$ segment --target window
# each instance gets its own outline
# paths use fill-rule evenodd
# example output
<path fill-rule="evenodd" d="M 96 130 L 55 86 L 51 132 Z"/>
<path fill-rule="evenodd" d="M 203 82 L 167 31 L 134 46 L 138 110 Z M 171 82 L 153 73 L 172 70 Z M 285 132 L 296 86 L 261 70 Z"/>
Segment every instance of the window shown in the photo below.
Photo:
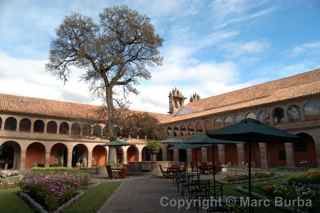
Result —
<path fill-rule="evenodd" d="M 68 123 L 64 122 L 63 121 L 60 125 L 59 129 L 59 133 L 62 134 L 69 134 L 69 127 Z"/>
<path fill-rule="evenodd" d="M 17 125 L 17 121 L 14 117 L 10 117 L 5 120 L 4 129 L 7 130 L 12 131 L 16 131 Z"/>
<path fill-rule="evenodd" d="M 57 123 L 55 121 L 51 121 L 47 123 L 47 133 L 56 134 L 57 132 Z"/>
<path fill-rule="evenodd" d="M 44 127 L 45 125 L 43 121 L 41 120 L 36 120 L 34 123 L 34 132 L 41 133 L 45 132 L 44 131 Z"/>
<path fill-rule="evenodd" d="M 73 123 L 71 129 L 71 133 L 72 135 L 76 135 L 79 136 L 81 133 L 81 129 L 80 124 L 77 123 Z"/>
<path fill-rule="evenodd" d="M 284 110 L 282 108 L 278 107 L 274 109 L 272 116 L 274 124 L 278 124 L 283 122 L 284 116 Z"/>
<path fill-rule="evenodd" d="M 31 121 L 29 119 L 25 118 L 21 120 L 19 126 L 20 131 L 25 132 L 30 132 L 31 130 Z"/>
<path fill-rule="evenodd" d="M 304 114 L 306 119 L 313 119 L 320 116 L 320 100 L 311 100 L 306 103 L 305 103 L 304 107 L 303 111 L 304 109 Z"/>
<path fill-rule="evenodd" d="M 299 121 L 301 118 L 300 109 L 299 107 L 295 105 L 290 105 L 292 106 L 289 106 L 287 111 L 288 119 L 288 120 L 292 122 L 295 121 Z"/>
<path fill-rule="evenodd" d="M 233 122 L 233 118 L 230 116 L 228 116 L 225 120 L 225 122 L 224 122 L 226 126 L 229 125 L 231 125 Z"/>

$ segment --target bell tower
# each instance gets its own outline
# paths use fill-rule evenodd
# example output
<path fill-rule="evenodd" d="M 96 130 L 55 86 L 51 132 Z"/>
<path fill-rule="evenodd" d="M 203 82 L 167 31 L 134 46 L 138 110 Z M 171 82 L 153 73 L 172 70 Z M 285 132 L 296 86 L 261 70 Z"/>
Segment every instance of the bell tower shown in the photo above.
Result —
<path fill-rule="evenodd" d="M 176 87 L 169 92 L 169 113 L 172 114 L 176 112 L 184 106 L 184 102 L 186 98 L 182 94 Z"/>
<path fill-rule="evenodd" d="M 190 100 L 189 100 L 191 103 L 196 102 L 200 100 L 200 96 L 196 93 L 194 93 L 190 98 Z"/>

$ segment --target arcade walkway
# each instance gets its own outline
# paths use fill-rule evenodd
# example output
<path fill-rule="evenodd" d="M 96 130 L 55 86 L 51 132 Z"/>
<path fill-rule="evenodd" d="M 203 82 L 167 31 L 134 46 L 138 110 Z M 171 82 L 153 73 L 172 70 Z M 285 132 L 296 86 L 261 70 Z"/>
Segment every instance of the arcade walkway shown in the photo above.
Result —
<path fill-rule="evenodd" d="M 183 213 L 190 213 L 197 212 L 194 210 L 190 210 L 173 208 L 169 207 L 161 207 L 160 202 L 160 198 L 164 196 L 168 197 L 170 199 L 175 198 L 179 198 L 176 189 L 175 185 L 169 182 L 169 180 L 165 179 L 148 176 L 142 177 L 135 177 L 124 181 L 118 189 L 108 200 L 102 207 L 98 213 L 176 213 L 174 212 Z"/>

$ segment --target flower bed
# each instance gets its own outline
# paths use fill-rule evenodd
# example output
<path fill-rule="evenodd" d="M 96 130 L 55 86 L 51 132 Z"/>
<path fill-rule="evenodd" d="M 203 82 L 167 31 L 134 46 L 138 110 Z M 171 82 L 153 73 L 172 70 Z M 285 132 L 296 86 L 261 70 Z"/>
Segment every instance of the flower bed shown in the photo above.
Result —
<path fill-rule="evenodd" d="M 243 181 L 248 179 L 248 174 L 227 174 L 223 179 L 223 181 L 230 182 L 236 182 Z M 256 172 L 252 174 L 252 178 L 257 179 L 261 178 L 266 178 L 273 177 L 274 175 L 273 173 L 269 172 Z"/>
<path fill-rule="evenodd" d="M 261 186 L 258 186 L 258 190 L 262 192 L 265 195 L 272 198 L 277 197 L 283 197 L 289 199 L 294 199 L 299 198 L 304 199 L 308 199 L 312 200 L 312 208 L 300 208 L 300 210 L 311 212 L 317 212 L 320 207 L 320 170 L 310 170 L 301 175 L 296 175 L 289 177 L 286 181 L 273 184 L 265 184 Z"/>
<path fill-rule="evenodd" d="M 22 180 L 20 184 L 21 191 L 27 194 L 33 199 L 41 205 L 48 211 L 52 211 L 56 209 L 76 195 L 81 184 L 79 178 L 75 176 L 69 175 L 26 175 Z"/>

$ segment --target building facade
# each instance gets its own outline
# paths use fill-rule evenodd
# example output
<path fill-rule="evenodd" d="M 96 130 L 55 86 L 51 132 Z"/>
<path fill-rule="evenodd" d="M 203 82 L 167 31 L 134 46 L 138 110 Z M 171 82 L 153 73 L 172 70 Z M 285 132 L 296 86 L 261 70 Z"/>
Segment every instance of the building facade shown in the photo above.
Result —
<path fill-rule="evenodd" d="M 192 95 L 188 104 L 185 104 L 186 97 L 177 89 L 173 89 L 169 94 L 169 115 L 151 113 L 166 130 L 168 137 L 187 137 L 193 134 L 202 133 L 209 129 L 220 128 L 240 121 L 244 118 L 254 118 L 268 124 L 300 135 L 302 139 L 300 143 L 280 143 L 276 141 L 268 144 L 262 142 L 254 145 L 253 166 L 262 168 L 275 167 L 320 166 L 320 70 L 314 70 L 309 72 L 286 78 L 203 99 L 196 93 Z M 9 95 L 0 94 L 0 169 L 29 169 L 34 166 L 63 166 L 72 167 L 79 166 L 86 167 L 101 166 L 105 165 L 108 153 L 107 138 L 106 116 L 102 107 L 89 105 Z M 163 144 L 156 160 L 163 160 L 187 162 L 196 161 L 211 161 L 214 155 L 220 164 L 240 166 L 248 162 L 247 148 L 246 144 L 229 144 L 206 148 L 183 150 L 172 150 Z M 139 161 L 147 161 L 152 160 L 150 152 L 146 146 L 146 139 L 128 138 L 129 146 L 117 149 L 118 159 L 124 163 Z"/>
<path fill-rule="evenodd" d="M 189 103 L 183 106 L 178 105 L 174 110 L 170 110 L 171 114 L 170 118 L 166 119 L 162 124 L 167 130 L 168 137 L 186 137 L 198 133 L 202 133 L 209 129 L 221 128 L 240 121 L 245 118 L 252 118 L 257 119 L 264 123 L 283 129 L 287 130 L 302 137 L 301 143 L 280 143 L 276 141 L 273 143 L 263 143 L 255 144 L 252 158 L 254 166 L 263 168 L 274 167 L 320 166 L 320 70 L 314 70 L 305 73 L 290 77 L 261 84 L 235 91 L 203 99 L 192 96 Z M 179 150 L 169 151 L 168 155 L 169 159 L 180 161 L 211 161 L 214 154 L 221 164 L 228 165 L 241 165 L 248 162 L 247 145 L 241 144 L 229 144 L 227 145 L 218 145 L 216 149 L 208 148 L 189 150 Z M 169 97 L 174 100 L 174 94 L 177 94 L 177 103 L 183 97 L 182 92 L 175 89 L 171 92 Z"/>

